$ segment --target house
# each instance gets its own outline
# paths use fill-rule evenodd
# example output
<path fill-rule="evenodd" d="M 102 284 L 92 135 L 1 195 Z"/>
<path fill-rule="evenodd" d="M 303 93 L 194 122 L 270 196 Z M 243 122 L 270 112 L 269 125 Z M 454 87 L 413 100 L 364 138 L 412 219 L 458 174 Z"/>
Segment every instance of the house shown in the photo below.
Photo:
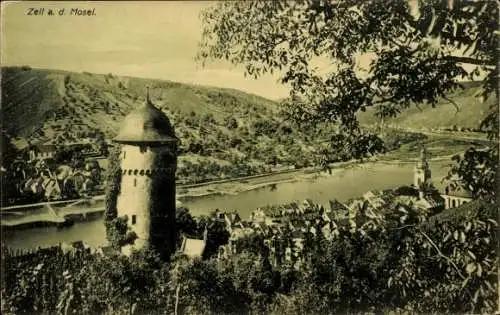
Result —
<path fill-rule="evenodd" d="M 249 221 L 245 221 L 241 220 L 233 225 L 231 229 L 227 231 L 230 233 L 228 244 L 222 249 L 223 253 L 218 253 L 221 255 L 226 255 L 232 253 L 237 253 L 238 251 L 237 244 L 239 239 L 243 238 L 252 234 L 262 232 L 259 227 L 260 225 Z"/>
<path fill-rule="evenodd" d="M 69 143 L 65 146 L 73 150 L 77 150 L 81 152 L 82 154 L 87 155 L 91 155 L 99 153 L 96 147 L 96 146 L 91 143 L 87 142 L 79 141 L 81 142 L 75 142 Z"/>
<path fill-rule="evenodd" d="M 349 211 L 348 210 L 347 206 L 340 202 L 336 199 L 334 199 L 329 201 L 330 209 L 331 212 L 345 211 Z"/>
<path fill-rule="evenodd" d="M 244 237 L 251 234 L 255 232 L 251 223 L 246 221 L 243 221 L 234 226 L 230 232 L 230 241 L 233 240 L 240 239 L 238 238 Z"/>
<path fill-rule="evenodd" d="M 233 213 L 223 213 L 218 216 L 224 221 L 226 225 L 226 228 L 230 234 L 234 228 L 241 228 L 242 226 L 242 222 L 241 218 L 237 212 L 236 213 L 236 209 Z"/>
<path fill-rule="evenodd" d="M 253 211 L 250 215 L 250 221 L 255 222 L 264 222 L 266 219 L 266 215 L 262 209 L 258 208 L 257 210 Z"/>
<path fill-rule="evenodd" d="M 364 200 L 365 200 L 374 208 L 380 208 L 387 204 L 386 203 L 384 199 L 382 198 L 384 194 L 378 191 L 371 191 L 373 190 L 366 192 L 363 196 Z"/>
<path fill-rule="evenodd" d="M 55 145 L 47 144 L 40 144 L 42 145 L 30 146 L 28 153 L 30 162 L 31 161 L 39 159 L 45 159 L 54 158 L 54 157 L 56 153 L 56 147 Z"/>
<path fill-rule="evenodd" d="M 42 187 L 44 191 L 44 195 L 47 200 L 56 200 L 61 199 L 61 188 L 57 180 L 50 178 L 46 178 L 42 183 Z"/>
<path fill-rule="evenodd" d="M 405 203 L 412 202 L 417 208 L 425 210 L 431 212 L 436 212 L 440 211 L 444 209 L 444 200 L 441 196 L 437 190 L 425 190 L 421 188 L 420 189 L 410 186 L 402 186 L 393 190 L 394 200 Z"/>
<path fill-rule="evenodd" d="M 453 208 L 463 205 L 461 204 L 467 203 L 473 200 L 472 195 L 470 192 L 465 190 L 461 188 L 459 188 L 455 190 L 450 190 L 447 186 L 441 196 L 444 200 L 444 208 L 447 209 Z"/>
<path fill-rule="evenodd" d="M 330 240 L 334 239 L 339 233 L 337 224 L 333 221 L 329 222 L 326 222 L 321 228 L 321 232 L 325 238 L 325 239 Z"/>
<path fill-rule="evenodd" d="M 308 230 L 308 226 L 304 220 L 294 220 L 288 222 L 288 228 L 292 231 L 300 231 L 305 232 Z"/>
<path fill-rule="evenodd" d="M 30 192 L 36 195 L 39 195 L 43 193 L 43 189 L 42 185 L 43 181 L 43 178 L 39 177 L 33 177 L 31 178 L 30 178 L 24 183 L 23 192 Z"/>
<path fill-rule="evenodd" d="M 328 222 L 329 222 L 335 219 L 340 218 L 347 217 L 349 214 L 349 208 L 344 204 L 335 199 L 329 201 L 330 207 L 330 209 L 325 209 L 325 211 L 322 211 L 321 216 L 323 221 Z"/>
<path fill-rule="evenodd" d="M 290 262 L 296 268 L 300 267 L 302 260 L 302 253 L 304 249 L 305 233 L 301 230 L 294 230 L 292 234 L 291 244 L 285 248 L 285 261 Z"/>
<path fill-rule="evenodd" d="M 273 219 L 267 216 L 263 210 L 259 208 L 259 209 L 256 210 L 252 212 L 249 218 L 254 224 L 263 225 L 272 225 L 273 223 Z"/>
<path fill-rule="evenodd" d="M 269 248 L 269 259 L 270 263 L 274 266 L 279 266 L 283 263 L 284 257 L 283 253 L 285 246 L 284 242 L 280 235 L 274 235 L 273 237 L 269 238 L 264 241 L 266 246 Z"/>
<path fill-rule="evenodd" d="M 419 190 L 416 188 L 412 186 L 406 185 L 395 188 L 392 192 L 395 197 L 402 196 L 412 196 L 416 198 L 419 196 Z"/>
<path fill-rule="evenodd" d="M 445 201 L 438 191 L 434 190 L 435 191 L 430 191 L 420 195 L 416 205 L 422 209 L 429 211 L 434 212 L 442 211 L 445 207 Z"/>
<path fill-rule="evenodd" d="M 200 239 L 190 238 L 184 235 L 183 236 L 183 237 L 180 249 L 181 252 L 190 258 L 202 258 L 206 245 L 207 235 L 207 231 L 205 231 L 203 239 Z"/>

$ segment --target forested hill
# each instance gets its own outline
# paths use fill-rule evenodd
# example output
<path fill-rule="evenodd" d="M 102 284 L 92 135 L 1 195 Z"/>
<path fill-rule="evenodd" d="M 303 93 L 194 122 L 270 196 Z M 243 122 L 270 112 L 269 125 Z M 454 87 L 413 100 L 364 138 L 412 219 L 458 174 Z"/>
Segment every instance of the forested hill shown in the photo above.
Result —
<path fill-rule="evenodd" d="M 420 109 L 414 106 L 406 110 L 396 117 L 384 120 L 388 124 L 392 124 L 407 128 L 417 129 L 424 128 L 446 128 L 453 129 L 455 125 L 456 128 L 477 129 L 487 113 L 490 106 L 497 102 L 492 95 L 486 102 L 482 102 L 481 97 L 481 86 L 482 82 L 462 82 L 464 89 L 458 89 L 448 95 L 448 99 L 452 100 L 455 104 L 443 99 L 439 103 L 435 108 L 428 105 L 420 105 Z M 361 123 L 366 124 L 375 124 L 381 120 L 374 115 L 375 109 L 371 108 L 363 112 L 358 115 Z"/>
<path fill-rule="evenodd" d="M 314 141 L 279 118 L 277 103 L 262 97 L 235 90 L 177 83 L 163 80 L 145 79 L 119 76 L 35 69 L 27 67 L 2 67 L 2 113 L 3 127 L 18 148 L 26 146 L 27 142 L 61 144 L 87 138 L 93 139 L 102 133 L 108 140 L 115 136 L 123 119 L 130 111 L 144 103 L 146 95 L 146 86 L 150 87 L 151 100 L 166 113 L 172 122 L 182 143 L 181 148 L 180 171 L 201 176 L 193 181 L 212 179 L 212 175 L 219 177 L 251 175 L 268 171 L 275 166 L 304 166 L 312 164 L 311 153 L 315 145 Z"/>
<path fill-rule="evenodd" d="M 129 111 L 143 103 L 146 92 L 146 86 L 150 87 L 151 98 L 156 105 L 165 111 L 174 120 L 194 114 L 202 117 L 210 115 L 217 121 L 225 122 L 230 116 L 239 119 L 245 117 L 272 117 L 277 105 L 274 102 L 261 97 L 236 90 L 183 84 L 169 81 L 118 76 L 111 74 L 104 75 L 87 73 L 78 73 L 54 70 L 31 69 L 27 67 L 3 67 L 2 72 L 2 114 L 6 129 L 11 136 L 19 136 L 36 140 L 52 139 L 54 126 L 58 125 L 63 128 L 67 125 L 82 130 L 96 128 L 102 131 L 108 136 L 113 136 L 123 118 Z M 46 133 L 44 137 L 36 134 L 38 129 Z"/>
<path fill-rule="evenodd" d="M 242 176 L 264 172 L 275 166 L 309 166 L 315 163 L 313 152 L 318 152 L 331 132 L 325 129 L 321 135 L 313 135 L 306 130 L 298 130 L 279 117 L 277 103 L 261 97 L 235 90 L 185 84 L 162 80 L 145 79 L 120 76 L 35 69 L 27 67 L 2 67 L 2 113 L 3 127 L 13 139 L 13 143 L 19 147 L 25 146 L 28 142 L 61 144 L 67 141 L 77 141 L 83 138 L 95 138 L 98 133 L 109 139 L 115 136 L 125 115 L 145 101 L 146 86 L 150 86 L 151 100 L 166 113 L 176 128 L 177 135 L 182 141 L 181 169 L 194 174 L 207 173 L 200 180 L 208 179 L 217 174 L 221 176 Z M 422 111 L 413 107 L 390 121 L 408 127 L 438 127 L 443 126 L 476 127 L 492 100 L 483 105 L 474 95 L 481 89 L 477 83 L 467 83 L 464 90 L 457 91 L 450 96 L 460 107 L 459 112 L 452 104 L 443 104 L 435 108 L 421 107 Z M 364 124 L 372 124 L 378 121 L 373 115 L 373 110 L 359 116 Z M 232 168 L 220 169 L 225 165 Z"/>

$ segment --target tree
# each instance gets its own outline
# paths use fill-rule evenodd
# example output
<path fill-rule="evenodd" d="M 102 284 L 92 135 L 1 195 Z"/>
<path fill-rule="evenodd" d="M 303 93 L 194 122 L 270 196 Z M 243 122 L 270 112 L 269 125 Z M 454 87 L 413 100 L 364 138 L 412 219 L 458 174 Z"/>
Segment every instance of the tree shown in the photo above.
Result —
<path fill-rule="evenodd" d="M 19 153 L 15 145 L 12 143 L 11 138 L 6 132 L 7 131 L 3 130 L 1 132 L 0 146 L 1 144 L 0 159 L 0 166 L 1 166 L 6 169 L 9 168 L 12 163 L 15 159 L 16 157 Z"/>
<path fill-rule="evenodd" d="M 253 233 L 248 235 L 243 236 L 234 241 L 239 252 L 245 252 L 264 257 L 268 257 L 268 249 L 265 243 L 265 239 L 263 235 Z"/>
<path fill-rule="evenodd" d="M 178 288 L 178 310 L 186 310 L 179 313 L 184 314 L 226 314 L 247 313 L 245 309 L 248 298 L 240 291 L 235 288 L 231 274 L 222 272 L 218 269 L 218 265 L 215 260 L 203 260 L 195 259 L 190 261 L 182 260 L 178 260 L 173 263 L 172 274 L 172 284 Z"/>
<path fill-rule="evenodd" d="M 104 134 L 100 133 L 97 137 L 96 141 L 98 150 L 101 156 L 107 156 L 109 153 L 109 151 L 107 143 L 104 137 Z"/>
<path fill-rule="evenodd" d="M 202 216 L 199 218 L 198 225 L 199 232 L 207 230 L 207 240 L 205 249 L 203 255 L 204 258 L 208 258 L 216 256 L 218 252 L 220 246 L 227 244 L 229 239 L 229 233 L 226 228 L 226 224 L 224 221 L 213 216 Z"/>
<path fill-rule="evenodd" d="M 131 230 L 128 224 L 128 216 L 121 217 L 117 217 L 110 220 L 106 220 L 105 224 L 107 235 L 107 239 L 111 247 L 119 251 L 123 246 L 129 245 L 134 243 L 137 238 L 136 233 Z"/>
<path fill-rule="evenodd" d="M 380 117 L 394 116 L 411 106 L 426 102 L 435 107 L 442 98 L 454 104 L 446 95 L 460 86 L 460 79 L 479 79 L 483 76 L 483 100 L 497 92 L 497 67 L 496 50 L 498 42 L 498 4 L 494 1 L 460 1 L 422 0 L 412 7 L 409 2 L 400 0 L 274 1 L 222 1 L 203 13 L 203 37 L 198 59 L 204 63 L 212 59 L 222 59 L 245 66 L 245 74 L 257 78 L 266 73 L 279 72 L 280 81 L 291 86 L 290 98 L 285 102 L 287 115 L 300 123 L 315 125 L 319 122 L 334 122 L 347 128 L 343 130 L 363 137 L 355 114 L 372 106 Z M 498 112 L 495 105 L 490 111 L 491 121 L 498 121 Z M 325 63 L 327 68 L 317 66 Z"/>
<path fill-rule="evenodd" d="M 74 149 L 70 149 L 69 152 L 71 153 L 69 153 L 71 157 L 71 164 L 74 169 L 81 169 L 83 168 L 85 164 L 84 163 L 85 161 L 83 156 L 80 150 Z"/>
<path fill-rule="evenodd" d="M 462 155 L 456 155 L 452 158 L 456 163 L 449 172 L 447 179 L 449 182 L 449 187 L 453 189 L 461 188 L 471 192 L 474 198 L 490 199 L 495 202 L 494 196 L 497 196 L 498 157 L 498 151 L 493 148 L 487 148 L 482 150 L 478 150 L 474 148 L 470 148 Z"/>
<path fill-rule="evenodd" d="M 200 236 L 198 232 L 198 227 L 196 222 L 193 218 L 188 209 L 184 207 L 176 208 L 176 226 L 177 238 L 177 242 L 179 245 L 181 233 L 184 233 L 190 236 Z"/>

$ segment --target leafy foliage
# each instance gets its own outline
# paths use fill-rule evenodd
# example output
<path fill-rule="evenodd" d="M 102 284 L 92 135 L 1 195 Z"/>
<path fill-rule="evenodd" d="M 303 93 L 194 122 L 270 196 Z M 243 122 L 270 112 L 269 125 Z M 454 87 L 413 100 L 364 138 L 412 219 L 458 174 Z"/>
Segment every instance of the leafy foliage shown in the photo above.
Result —
<path fill-rule="evenodd" d="M 205 233 L 206 229 L 206 234 L 207 240 L 205 249 L 203 254 L 204 258 L 211 258 L 215 257 L 218 253 L 219 248 L 223 245 L 227 244 L 230 236 L 227 230 L 225 221 L 213 215 L 209 216 L 201 216 L 198 221 L 198 231 Z"/>
<path fill-rule="evenodd" d="M 176 243 L 179 244 L 181 235 L 184 234 L 190 236 L 199 236 L 199 231 L 197 223 L 194 219 L 189 212 L 187 208 L 182 207 L 176 209 L 176 227 L 177 239 Z"/>
<path fill-rule="evenodd" d="M 380 117 L 393 117 L 414 104 L 426 103 L 435 106 L 441 98 L 454 103 L 445 96 L 460 86 L 459 78 L 475 79 L 486 73 L 483 83 L 484 99 L 497 90 L 496 49 L 498 41 L 497 26 L 498 6 L 495 2 L 451 1 L 448 6 L 445 1 L 433 0 L 420 0 L 416 8 L 412 8 L 407 1 L 394 0 L 388 1 L 373 0 L 369 1 L 305 1 L 239 1 L 219 3 L 203 13 L 203 39 L 198 57 L 203 63 L 211 59 L 222 59 L 245 66 L 246 74 L 256 78 L 266 73 L 278 72 L 282 82 L 291 85 L 290 99 L 286 103 L 290 116 L 300 123 L 334 122 L 345 127 L 345 131 L 356 134 L 359 127 L 355 114 L 370 107 L 375 107 Z M 466 64 L 472 65 L 472 71 L 466 71 Z M 460 57 L 457 51 L 464 52 Z"/>
<path fill-rule="evenodd" d="M 12 143 L 12 141 L 8 134 L 2 128 L 1 132 L 0 136 L 1 136 L 0 142 L 1 148 L 1 154 L 0 165 L 5 168 L 8 168 L 14 160 L 17 154 L 17 150 L 16 148 Z"/>
<path fill-rule="evenodd" d="M 119 196 L 122 171 L 121 170 L 119 157 L 120 153 L 120 149 L 116 146 L 115 149 L 111 151 L 109 158 L 109 165 L 106 171 L 106 197 L 105 220 L 109 221 L 113 219 L 117 216 L 117 207 L 116 209 L 117 196 Z"/>
<path fill-rule="evenodd" d="M 452 189 L 456 189 L 461 188 L 471 192 L 474 197 L 488 199 L 492 201 L 496 201 L 498 176 L 498 150 L 493 147 L 482 150 L 477 150 L 473 148 L 468 149 L 463 155 L 456 155 L 452 158 L 456 163 L 450 171 L 447 177 Z"/>
<path fill-rule="evenodd" d="M 127 215 L 122 217 L 117 217 L 111 220 L 105 221 L 105 225 L 107 234 L 107 238 L 110 245 L 113 249 L 119 250 L 126 245 L 133 244 L 137 237 L 136 233 L 130 230 L 128 223 L 127 225 L 128 219 Z"/>
<path fill-rule="evenodd" d="M 109 160 L 109 164 L 106 175 L 106 184 L 105 216 L 106 236 L 111 247 L 118 250 L 122 247 L 128 244 L 133 244 L 137 236 L 134 232 L 129 230 L 127 223 L 128 219 L 127 217 L 117 217 L 117 198 L 119 194 L 122 174 L 119 161 L 120 148 L 116 146 L 110 154 Z"/>
<path fill-rule="evenodd" d="M 376 135 L 370 132 L 364 132 L 360 130 L 354 133 L 350 132 L 341 132 L 333 136 L 331 140 L 331 145 L 337 149 L 339 160 L 360 159 L 380 153 L 385 151 L 384 142 Z"/>

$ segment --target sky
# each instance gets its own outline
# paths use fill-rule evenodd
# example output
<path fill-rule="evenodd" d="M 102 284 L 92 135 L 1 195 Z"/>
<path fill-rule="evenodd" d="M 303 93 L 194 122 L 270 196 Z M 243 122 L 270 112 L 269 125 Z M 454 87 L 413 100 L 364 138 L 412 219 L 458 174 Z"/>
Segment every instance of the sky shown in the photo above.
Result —
<path fill-rule="evenodd" d="M 13 66 L 28 65 L 35 68 L 56 69 L 80 72 L 87 72 L 163 79 L 180 82 L 238 89 L 273 99 L 280 99 L 288 96 L 288 88 L 278 83 L 277 75 L 265 75 L 256 80 L 251 78 L 245 78 L 243 69 L 222 61 L 209 62 L 204 68 L 194 60 L 201 39 L 202 25 L 199 17 L 202 10 L 215 4 L 211 1 L 93 1 L 89 2 L 81 1 L 2 1 L 1 6 L 1 46 L 0 62 L 2 66 Z M 95 9 L 95 16 L 72 16 L 66 13 L 72 8 L 87 9 Z M 312 63 L 325 72 L 332 71 L 332 63 L 325 58 Z M 30 8 L 45 8 L 44 15 L 28 15 Z M 65 9 L 66 15 L 47 16 L 49 8 L 57 12 L 61 9 Z M 361 68 L 370 63 L 370 55 L 359 58 Z M 411 7 L 416 11 L 417 5 L 415 0 L 410 0 Z"/>
<path fill-rule="evenodd" d="M 209 63 L 203 68 L 194 61 L 201 35 L 202 27 L 199 17 L 200 12 L 214 3 L 207 1 L 187 1 L 149 2 L 145 1 L 101 2 L 66 1 L 62 2 L 35 1 L 23 2 L 8 1 L 1 4 L 2 23 L 1 50 L 0 60 L 2 66 L 27 65 L 36 68 L 57 69 L 81 72 L 104 73 L 170 80 L 180 82 L 232 88 L 274 99 L 282 98 L 288 96 L 288 88 L 277 83 L 277 76 L 267 75 L 256 80 L 244 77 L 242 68 L 221 61 Z M 72 8 L 95 9 L 95 16 L 46 15 L 49 9 L 56 11 L 63 9 L 68 10 Z M 29 8 L 46 8 L 43 16 L 28 15 Z"/>

